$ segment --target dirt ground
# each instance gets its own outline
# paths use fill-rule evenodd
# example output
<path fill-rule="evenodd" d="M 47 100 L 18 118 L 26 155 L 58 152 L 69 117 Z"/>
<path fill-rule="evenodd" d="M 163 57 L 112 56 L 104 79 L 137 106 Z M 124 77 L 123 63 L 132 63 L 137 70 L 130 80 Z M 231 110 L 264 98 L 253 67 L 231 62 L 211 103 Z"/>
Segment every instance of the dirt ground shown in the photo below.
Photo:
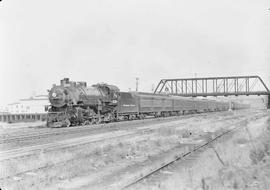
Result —
<path fill-rule="evenodd" d="M 184 153 L 208 140 L 208 138 L 232 127 L 234 122 L 245 119 L 247 115 L 258 114 L 269 115 L 269 112 L 263 110 L 255 111 L 250 111 L 213 113 L 199 117 L 183 118 L 172 122 L 168 122 L 161 125 L 157 123 L 150 126 L 145 126 L 145 130 L 118 138 L 113 138 L 98 142 L 65 148 L 50 150 L 40 150 L 31 155 L 0 161 L 0 187 L 3 189 L 118 189 L 124 184 L 129 182 L 137 175 L 150 169 L 158 166 L 161 162 L 165 162 L 170 156 L 172 159 L 176 152 L 180 152 Z M 257 172 L 266 166 L 261 164 L 266 164 L 269 153 L 267 147 L 269 136 L 262 137 L 261 134 L 266 135 L 268 131 L 266 126 L 270 124 L 269 120 L 264 121 L 265 118 L 257 118 L 255 128 L 253 124 L 247 124 L 248 127 L 232 136 L 229 136 L 213 146 L 213 148 L 202 151 L 193 155 L 187 159 L 175 164 L 167 169 L 144 181 L 133 188 L 138 189 L 180 189 L 202 189 L 235 188 L 234 182 L 230 182 L 236 174 L 237 178 L 243 170 L 250 171 L 249 167 L 254 168 L 258 167 Z M 236 182 L 236 186 L 242 187 L 242 180 Z M 257 176 L 257 181 L 262 179 Z"/>

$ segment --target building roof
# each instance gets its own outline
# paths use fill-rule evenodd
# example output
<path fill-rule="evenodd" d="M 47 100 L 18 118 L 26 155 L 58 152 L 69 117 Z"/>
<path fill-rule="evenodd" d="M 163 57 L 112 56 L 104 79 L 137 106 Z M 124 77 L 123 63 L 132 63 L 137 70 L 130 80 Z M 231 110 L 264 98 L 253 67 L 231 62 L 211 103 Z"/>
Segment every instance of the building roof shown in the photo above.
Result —
<path fill-rule="evenodd" d="M 19 102 L 16 102 L 8 104 L 9 105 L 14 105 L 19 104 Z"/>
<path fill-rule="evenodd" d="M 48 98 L 48 95 L 37 95 L 34 97 L 41 97 Z"/>
<path fill-rule="evenodd" d="M 36 96 L 24 99 L 20 99 L 20 101 L 27 101 L 40 100 L 48 100 L 48 95 L 38 95 Z"/>

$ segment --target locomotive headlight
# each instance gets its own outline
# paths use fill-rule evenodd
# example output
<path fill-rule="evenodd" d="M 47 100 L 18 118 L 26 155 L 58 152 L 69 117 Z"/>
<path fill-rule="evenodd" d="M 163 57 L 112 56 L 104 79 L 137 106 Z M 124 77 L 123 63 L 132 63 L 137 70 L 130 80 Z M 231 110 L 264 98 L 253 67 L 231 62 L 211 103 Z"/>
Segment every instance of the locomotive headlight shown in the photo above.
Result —
<path fill-rule="evenodd" d="M 52 98 L 53 96 L 55 98 L 57 95 L 54 91 L 52 94 Z"/>
<path fill-rule="evenodd" d="M 49 93 L 49 100 L 52 106 L 57 107 L 61 107 L 65 105 L 66 103 L 66 98 L 63 87 L 60 86 L 56 86 L 52 88 Z"/>

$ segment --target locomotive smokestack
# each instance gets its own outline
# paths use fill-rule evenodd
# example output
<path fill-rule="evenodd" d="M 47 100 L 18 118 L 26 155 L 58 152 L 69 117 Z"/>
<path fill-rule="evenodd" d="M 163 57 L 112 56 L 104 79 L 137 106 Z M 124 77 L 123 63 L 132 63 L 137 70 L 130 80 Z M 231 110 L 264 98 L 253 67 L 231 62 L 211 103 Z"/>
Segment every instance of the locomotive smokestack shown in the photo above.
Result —
<path fill-rule="evenodd" d="M 61 85 L 62 86 L 66 86 L 64 85 L 69 84 L 69 78 L 65 78 L 60 81 Z"/>

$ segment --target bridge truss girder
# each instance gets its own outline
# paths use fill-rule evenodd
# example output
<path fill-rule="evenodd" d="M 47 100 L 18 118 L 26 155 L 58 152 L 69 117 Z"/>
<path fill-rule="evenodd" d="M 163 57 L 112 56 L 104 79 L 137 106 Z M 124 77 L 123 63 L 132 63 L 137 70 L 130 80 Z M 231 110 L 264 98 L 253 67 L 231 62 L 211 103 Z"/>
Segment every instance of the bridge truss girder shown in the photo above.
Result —
<path fill-rule="evenodd" d="M 159 83 L 154 92 L 155 93 L 161 93 L 175 95 L 190 97 L 194 97 L 201 96 L 205 97 L 208 96 L 223 96 L 254 95 L 270 95 L 270 91 L 269 90 L 263 81 L 259 76 L 234 76 L 230 77 L 217 77 L 195 78 L 169 79 L 162 79 Z"/>

